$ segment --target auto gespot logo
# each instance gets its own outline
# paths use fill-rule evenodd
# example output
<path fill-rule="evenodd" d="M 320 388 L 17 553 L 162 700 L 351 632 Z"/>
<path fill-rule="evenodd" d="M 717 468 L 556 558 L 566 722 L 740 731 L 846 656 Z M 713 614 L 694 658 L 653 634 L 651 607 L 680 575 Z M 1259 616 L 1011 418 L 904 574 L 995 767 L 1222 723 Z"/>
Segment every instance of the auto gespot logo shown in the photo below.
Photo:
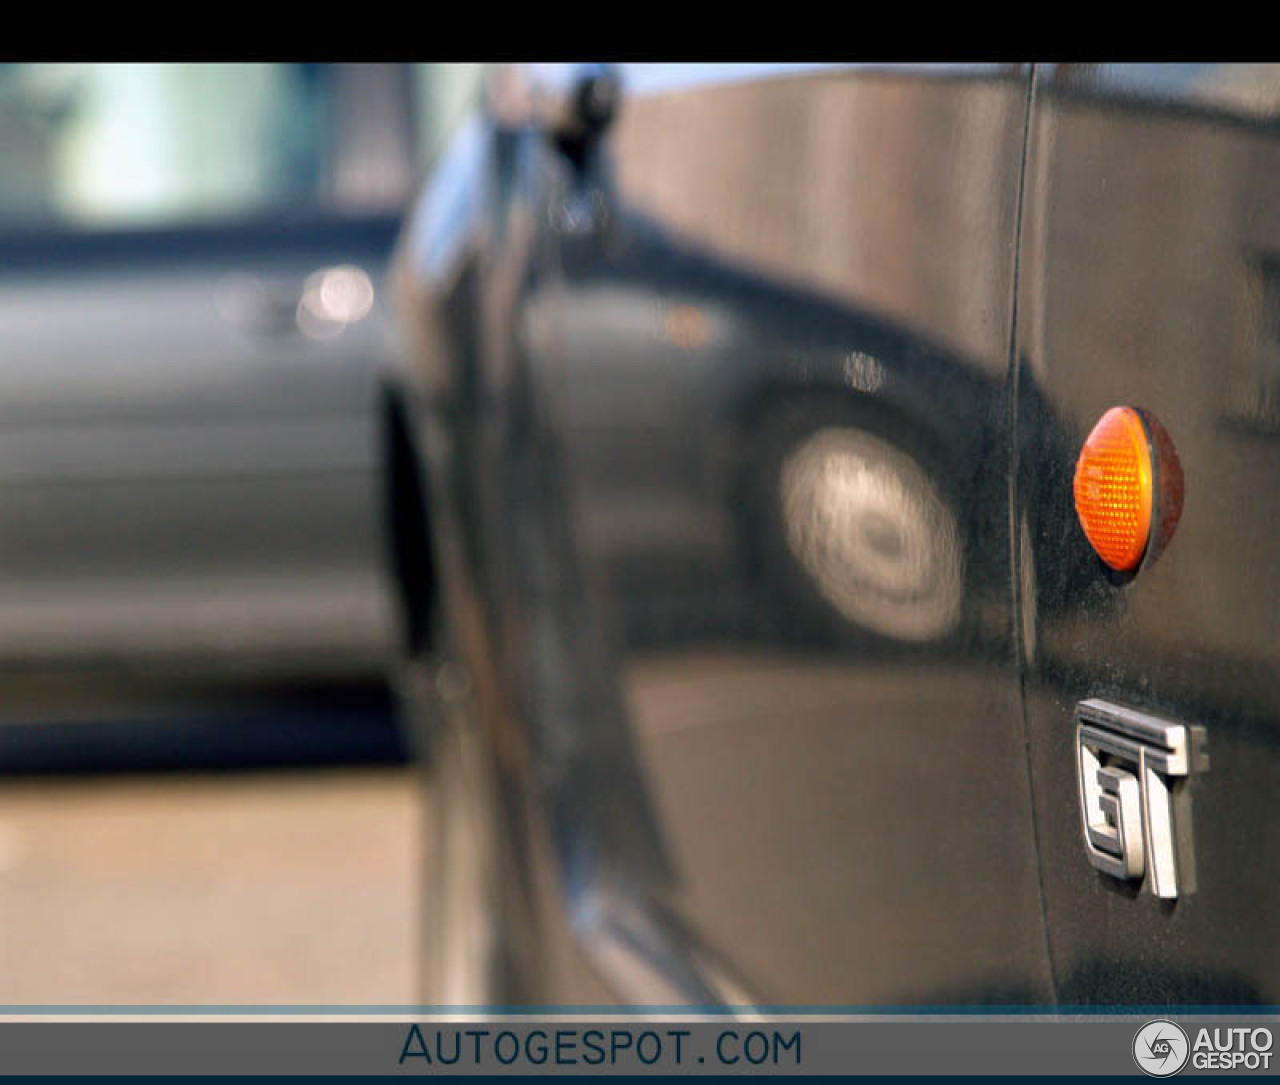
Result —
<path fill-rule="evenodd" d="M 1270 1030 L 1264 1027 L 1201 1027 L 1193 1043 L 1179 1025 L 1166 1019 L 1146 1023 L 1135 1035 L 1133 1043 L 1133 1057 L 1139 1068 L 1150 1076 L 1168 1077 L 1180 1072 L 1189 1061 L 1196 1069 L 1228 1070 L 1239 1069 L 1252 1070 L 1269 1070 L 1273 1040 Z"/>

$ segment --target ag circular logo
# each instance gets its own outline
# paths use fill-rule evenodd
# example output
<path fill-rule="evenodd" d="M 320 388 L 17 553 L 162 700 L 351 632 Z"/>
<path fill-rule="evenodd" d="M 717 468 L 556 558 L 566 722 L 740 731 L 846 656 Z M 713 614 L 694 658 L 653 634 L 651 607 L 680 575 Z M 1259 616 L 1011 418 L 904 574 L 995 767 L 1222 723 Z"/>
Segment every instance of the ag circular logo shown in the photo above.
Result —
<path fill-rule="evenodd" d="M 1167 1077 L 1176 1074 L 1187 1063 L 1190 1052 L 1190 1045 L 1186 1034 L 1181 1027 L 1171 1021 L 1157 1020 L 1144 1025 L 1137 1033 L 1133 1042 L 1133 1056 L 1139 1068 L 1150 1076 Z"/>

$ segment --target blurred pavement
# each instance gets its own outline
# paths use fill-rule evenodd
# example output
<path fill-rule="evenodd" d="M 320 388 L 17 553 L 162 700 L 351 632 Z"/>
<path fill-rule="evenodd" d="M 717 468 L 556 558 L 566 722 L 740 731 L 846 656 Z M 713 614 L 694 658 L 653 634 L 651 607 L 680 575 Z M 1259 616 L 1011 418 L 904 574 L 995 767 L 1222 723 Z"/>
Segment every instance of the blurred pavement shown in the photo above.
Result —
<path fill-rule="evenodd" d="M 386 766 L 224 774 L 160 774 L 60 779 L 11 777 L 0 783 L 0 1004 L 401 1004 L 416 1001 L 416 897 L 420 828 L 419 797 L 410 767 Z"/>

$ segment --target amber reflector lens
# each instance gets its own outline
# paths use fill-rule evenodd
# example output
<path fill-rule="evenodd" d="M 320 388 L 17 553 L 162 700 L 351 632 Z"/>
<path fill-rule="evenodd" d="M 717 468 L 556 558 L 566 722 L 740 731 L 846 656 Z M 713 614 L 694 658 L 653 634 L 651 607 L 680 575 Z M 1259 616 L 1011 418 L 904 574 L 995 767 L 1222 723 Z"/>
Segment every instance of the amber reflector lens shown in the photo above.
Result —
<path fill-rule="evenodd" d="M 1137 567 L 1146 551 L 1151 531 L 1153 500 L 1153 468 L 1147 433 L 1139 413 L 1130 407 L 1114 407 L 1104 414 L 1087 438 L 1077 463 L 1074 479 L 1075 507 L 1086 536 L 1103 561 L 1114 570 L 1127 571 Z"/>

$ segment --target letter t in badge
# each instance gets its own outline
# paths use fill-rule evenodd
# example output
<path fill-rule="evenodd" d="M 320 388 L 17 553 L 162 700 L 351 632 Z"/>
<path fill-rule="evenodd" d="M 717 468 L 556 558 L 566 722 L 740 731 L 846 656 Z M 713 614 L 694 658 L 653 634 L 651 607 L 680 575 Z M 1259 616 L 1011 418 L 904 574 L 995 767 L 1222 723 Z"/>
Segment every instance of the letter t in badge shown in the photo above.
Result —
<path fill-rule="evenodd" d="M 1151 714 L 1092 698 L 1077 705 L 1077 771 L 1085 845 L 1092 865 L 1114 877 L 1129 880 L 1146 879 L 1156 897 L 1172 899 L 1195 891 L 1195 869 L 1191 830 L 1190 777 L 1209 768 L 1204 728 L 1162 719 Z"/>

